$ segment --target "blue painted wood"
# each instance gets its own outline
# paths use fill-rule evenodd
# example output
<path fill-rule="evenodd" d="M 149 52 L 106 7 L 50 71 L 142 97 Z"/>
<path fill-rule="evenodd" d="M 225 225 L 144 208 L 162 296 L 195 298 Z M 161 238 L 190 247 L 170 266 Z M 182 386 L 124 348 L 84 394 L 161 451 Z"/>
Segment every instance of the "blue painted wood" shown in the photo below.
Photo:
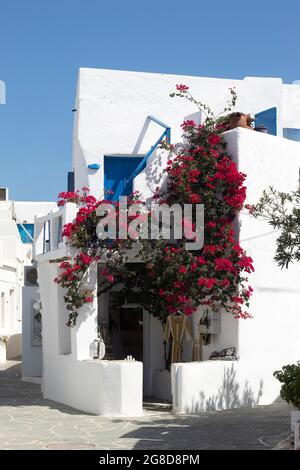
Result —
<path fill-rule="evenodd" d="M 143 157 L 116 157 L 104 156 L 104 181 L 105 199 L 113 201 L 117 201 L 120 196 L 125 195 L 129 196 L 132 192 L 132 181 L 128 183 L 126 182 L 130 176 L 135 170 L 143 159 Z M 105 193 L 108 191 L 113 191 L 113 194 Z"/>
<path fill-rule="evenodd" d="M 34 235 L 34 224 L 30 224 L 26 223 L 24 224 L 17 224 L 18 230 L 21 237 L 22 244 L 23 243 L 32 243 L 32 239 L 28 236 L 28 232 L 30 234 L 33 239 Z M 27 233 L 24 229 L 24 226 L 27 231 Z"/>
<path fill-rule="evenodd" d="M 68 178 L 67 182 L 68 192 L 74 192 L 74 171 L 70 172 L 68 172 Z"/>
<path fill-rule="evenodd" d="M 131 183 L 135 177 L 136 176 L 145 168 L 147 160 L 152 154 L 157 147 L 164 138 L 165 136 L 168 143 L 170 143 L 171 134 L 169 133 L 171 132 L 170 128 L 167 128 L 156 142 L 147 153 L 133 173 L 132 173 L 128 179 L 128 183 Z"/>
<path fill-rule="evenodd" d="M 89 164 L 88 167 L 90 169 L 96 170 L 100 169 L 100 165 L 95 163 L 93 164 Z"/>
<path fill-rule="evenodd" d="M 283 128 L 283 137 L 287 138 L 287 139 L 300 142 L 300 129 L 294 128 Z"/>
<path fill-rule="evenodd" d="M 268 133 L 272 135 L 277 135 L 277 109 L 278 108 L 274 107 L 255 114 L 255 127 L 259 127 L 259 126 L 263 125 L 268 129 Z"/>

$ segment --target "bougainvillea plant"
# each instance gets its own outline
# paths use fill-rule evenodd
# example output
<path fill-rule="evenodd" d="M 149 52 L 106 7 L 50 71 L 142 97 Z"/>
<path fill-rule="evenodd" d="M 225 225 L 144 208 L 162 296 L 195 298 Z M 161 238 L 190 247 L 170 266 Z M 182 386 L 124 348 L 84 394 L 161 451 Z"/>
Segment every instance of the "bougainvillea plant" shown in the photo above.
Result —
<path fill-rule="evenodd" d="M 64 227 L 63 235 L 68 238 L 69 244 L 77 249 L 77 253 L 73 260 L 61 262 L 62 273 L 56 280 L 61 286 L 66 288 L 65 300 L 70 313 L 69 326 L 74 326 L 80 306 L 93 300 L 93 293 L 84 287 L 84 278 L 90 266 L 96 262 L 99 266 L 98 295 L 118 283 L 124 295 L 134 289 L 140 290 L 143 294 L 140 299 L 141 304 L 152 314 L 160 318 L 163 323 L 168 315 L 179 311 L 187 315 L 192 314 L 200 304 L 215 309 L 223 308 L 238 318 L 247 318 L 251 316 L 246 309 L 253 289 L 248 285 L 248 275 L 254 270 L 252 260 L 241 247 L 235 237 L 234 224 L 237 213 L 242 209 L 246 196 L 245 175 L 239 171 L 227 151 L 223 133 L 226 128 L 227 117 L 214 115 L 209 107 L 196 101 L 190 93 L 187 85 L 177 85 L 176 92 L 171 95 L 181 97 L 194 103 L 206 116 L 204 123 L 200 125 L 191 120 L 183 122 L 184 144 L 175 146 L 163 143 L 162 147 L 171 154 L 166 168 L 167 178 L 163 190 L 158 188 L 155 197 L 156 202 L 169 204 L 203 204 L 205 221 L 204 244 L 198 251 L 186 249 L 185 238 L 172 243 L 167 240 L 139 240 L 139 263 L 128 263 L 127 251 L 135 241 L 116 238 L 109 242 L 97 239 L 96 226 L 101 217 L 95 213 L 101 204 L 111 203 L 118 218 L 118 203 L 104 200 L 97 201 L 94 197 L 89 195 L 87 188 L 83 188 L 83 193 L 60 193 L 59 206 L 69 201 L 76 203 L 79 207 L 76 219 Z M 231 98 L 224 112 L 230 112 L 236 101 L 235 91 L 230 89 Z M 136 204 L 140 202 L 138 194 L 133 194 L 128 203 Z M 148 211 L 146 218 L 151 215 Z"/>

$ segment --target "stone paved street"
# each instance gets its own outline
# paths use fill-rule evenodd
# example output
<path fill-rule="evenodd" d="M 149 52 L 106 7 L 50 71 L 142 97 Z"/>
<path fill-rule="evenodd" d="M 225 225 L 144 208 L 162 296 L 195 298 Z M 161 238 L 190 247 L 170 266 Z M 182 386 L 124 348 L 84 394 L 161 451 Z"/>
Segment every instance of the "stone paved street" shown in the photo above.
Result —
<path fill-rule="evenodd" d="M 42 398 L 39 385 L 22 382 L 20 378 L 20 363 L 11 361 L 0 365 L 0 449 L 100 449 L 105 450 L 120 449 L 173 449 L 177 450 L 192 449 L 270 449 L 290 435 L 289 418 L 289 408 L 283 403 L 279 401 L 270 406 L 253 408 L 249 410 L 231 410 L 219 412 L 205 412 L 198 416 L 174 416 L 168 407 L 148 404 L 143 418 L 110 419 L 87 414 Z"/>

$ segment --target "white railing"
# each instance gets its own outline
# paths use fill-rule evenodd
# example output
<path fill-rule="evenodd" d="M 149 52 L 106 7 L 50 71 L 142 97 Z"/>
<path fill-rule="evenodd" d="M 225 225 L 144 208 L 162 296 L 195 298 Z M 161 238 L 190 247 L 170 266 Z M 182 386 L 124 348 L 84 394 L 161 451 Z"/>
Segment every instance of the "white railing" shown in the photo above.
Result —
<path fill-rule="evenodd" d="M 69 255 L 69 249 L 65 239 L 62 234 L 64 225 L 73 221 L 77 212 L 77 206 L 72 203 L 66 203 L 63 207 L 55 212 L 51 212 L 46 215 L 40 217 L 36 215 L 34 223 L 35 224 L 34 231 L 34 259 L 37 261 L 47 261 L 53 259 L 58 259 L 63 258 Z"/>

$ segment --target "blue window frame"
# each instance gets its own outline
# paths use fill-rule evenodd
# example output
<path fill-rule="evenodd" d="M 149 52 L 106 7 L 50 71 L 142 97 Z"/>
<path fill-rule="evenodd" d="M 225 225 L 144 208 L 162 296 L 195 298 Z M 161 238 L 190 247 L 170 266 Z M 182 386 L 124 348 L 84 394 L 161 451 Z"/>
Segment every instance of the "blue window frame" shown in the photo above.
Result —
<path fill-rule="evenodd" d="M 17 224 L 18 230 L 21 237 L 21 241 L 24 243 L 32 243 L 32 239 L 30 238 L 28 234 L 30 234 L 33 239 L 34 237 L 34 224 L 30 224 L 26 223 L 24 224 Z M 25 230 L 26 228 L 26 232 Z"/>
<path fill-rule="evenodd" d="M 283 137 L 287 138 L 287 139 L 300 142 L 300 129 L 294 128 L 283 128 Z"/>

